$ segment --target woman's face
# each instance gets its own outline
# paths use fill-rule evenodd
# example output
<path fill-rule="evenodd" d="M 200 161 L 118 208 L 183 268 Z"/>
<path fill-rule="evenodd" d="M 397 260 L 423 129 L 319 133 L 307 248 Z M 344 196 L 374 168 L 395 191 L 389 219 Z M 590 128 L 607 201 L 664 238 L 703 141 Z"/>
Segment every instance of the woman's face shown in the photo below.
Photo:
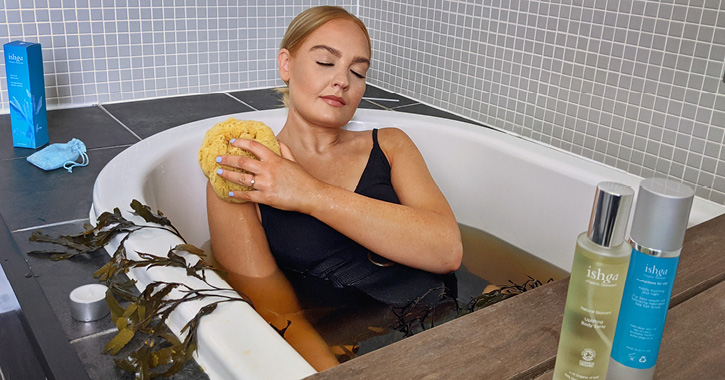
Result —
<path fill-rule="evenodd" d="M 337 19 L 326 23 L 310 34 L 293 54 L 283 48 L 278 55 L 281 78 L 289 83 L 290 95 L 289 101 L 290 113 L 295 113 L 313 124 L 331 127 L 342 127 L 352 118 L 365 90 L 365 79 L 370 63 L 368 39 L 358 25 L 349 20 Z"/>

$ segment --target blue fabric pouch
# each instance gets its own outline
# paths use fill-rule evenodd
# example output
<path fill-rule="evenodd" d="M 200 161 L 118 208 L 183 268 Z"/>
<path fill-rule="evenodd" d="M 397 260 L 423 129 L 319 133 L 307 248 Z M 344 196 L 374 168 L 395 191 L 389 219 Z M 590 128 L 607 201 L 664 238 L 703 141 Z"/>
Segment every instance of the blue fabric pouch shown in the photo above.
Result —
<path fill-rule="evenodd" d="M 84 142 L 74 138 L 66 144 L 56 143 L 52 144 L 28 157 L 27 161 L 44 170 L 54 170 L 63 167 L 71 173 L 73 168 L 77 166 L 88 166 L 89 159 L 86 153 L 86 147 Z M 76 161 L 81 157 L 81 162 Z"/>

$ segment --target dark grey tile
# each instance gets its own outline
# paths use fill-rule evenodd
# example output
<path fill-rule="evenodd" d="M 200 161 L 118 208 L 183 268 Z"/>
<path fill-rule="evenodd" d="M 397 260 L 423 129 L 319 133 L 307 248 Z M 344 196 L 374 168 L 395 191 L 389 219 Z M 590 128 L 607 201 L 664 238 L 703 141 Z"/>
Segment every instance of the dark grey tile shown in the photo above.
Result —
<path fill-rule="evenodd" d="M 137 143 L 137 138 L 97 106 L 89 107 L 48 111 L 49 135 L 49 143 L 65 143 L 74 138 L 83 141 L 87 149 Z M 0 141 L 4 141 L 0 149 L 0 159 L 27 157 L 38 150 L 22 148 L 12 148 L 12 142 L 10 115 L 0 115 Z"/>
<path fill-rule="evenodd" d="M 47 254 L 28 254 L 29 251 L 55 250 L 62 247 L 49 244 L 30 242 L 29 238 L 34 231 L 13 232 L 13 237 L 31 269 L 29 274 L 35 277 L 69 340 L 76 339 L 110 329 L 115 327 L 109 315 L 97 321 L 87 322 L 79 322 L 71 318 L 69 293 L 78 286 L 99 282 L 93 276 L 94 272 L 108 262 L 110 257 L 104 249 L 92 253 L 80 255 L 68 260 L 52 261 Z M 84 231 L 83 222 L 76 222 L 42 229 L 45 234 L 55 237 L 62 235 L 76 235 Z"/>
<path fill-rule="evenodd" d="M 143 139 L 161 131 L 194 121 L 222 115 L 251 111 L 252 109 L 229 96 L 225 94 L 216 93 L 212 94 L 166 98 L 133 102 L 120 103 L 103 105 L 103 107 Z"/>
<path fill-rule="evenodd" d="M 407 106 L 393 109 L 396 111 L 433 116 L 455 120 L 483 126 L 483 124 L 459 116 L 424 104 L 415 104 Z"/>
<path fill-rule="evenodd" d="M 22 312 L 16 311 L 8 311 L 4 310 L 0 312 L 0 349 L 3 353 L 0 357 L 0 378 L 7 379 L 15 379 L 42 380 L 46 379 L 46 375 L 43 370 L 30 341 L 25 335 Z"/>
<path fill-rule="evenodd" d="M 114 358 L 122 358 L 131 353 L 142 341 L 139 335 L 134 337 L 128 345 L 115 356 L 103 354 L 104 347 L 113 336 L 113 334 L 109 334 L 83 339 L 72 344 L 86 369 L 90 378 L 94 380 L 105 380 L 110 379 L 129 380 L 134 379 L 134 375 L 123 370 L 116 366 L 114 362 Z M 182 370 L 174 375 L 168 377 L 168 379 L 179 380 L 199 380 L 208 379 L 208 375 L 201 369 L 196 362 L 192 360 L 186 364 Z"/>
<path fill-rule="evenodd" d="M 282 101 L 282 95 L 278 93 L 275 89 L 259 89 L 257 90 L 249 90 L 230 93 L 233 96 L 257 110 L 265 110 L 285 107 Z"/>
<path fill-rule="evenodd" d="M 92 201 L 92 192 L 96 177 L 101 170 L 112 158 L 126 148 L 116 146 L 115 148 L 97 149 L 87 152 L 91 163 L 85 167 L 76 167 L 71 174 L 62 168 L 51 171 L 44 171 L 32 165 L 24 159 L 0 160 L 0 207 L 0 211 L 11 231 L 23 228 L 76 219 L 87 218 Z"/>
<path fill-rule="evenodd" d="M 379 109 L 384 110 L 389 109 L 373 102 L 364 99 L 359 103 L 358 108 L 363 109 Z"/>
<path fill-rule="evenodd" d="M 229 93 L 257 110 L 265 110 L 285 107 L 282 101 L 282 96 L 274 89 L 261 89 L 257 90 L 249 90 Z M 370 96 L 388 99 L 392 99 L 395 101 L 385 101 L 377 99 L 371 101 L 364 98 L 360 103 L 358 108 L 371 109 L 385 109 L 402 104 L 411 104 L 412 100 L 403 97 L 399 95 L 393 94 L 383 90 L 368 86 L 364 96 Z"/>
<path fill-rule="evenodd" d="M 6 286 L 12 284 L 13 297 L 16 302 L 11 301 L 10 307 L 18 311 L 23 327 L 20 338 L 24 335 L 31 345 L 49 378 L 77 379 L 81 380 L 87 378 L 81 362 L 71 347 L 68 338 L 37 280 L 32 274 L 27 262 L 2 218 L 0 218 L 0 259 L 5 276 L 1 280 L 7 278 Z M 2 340 L 0 345 L 8 343 Z"/>
<path fill-rule="evenodd" d="M 364 94 L 363 99 L 387 108 L 393 108 L 418 103 L 417 101 L 398 94 L 393 93 L 371 85 L 367 85 L 366 90 Z M 370 99 L 364 99 L 369 97 Z"/>

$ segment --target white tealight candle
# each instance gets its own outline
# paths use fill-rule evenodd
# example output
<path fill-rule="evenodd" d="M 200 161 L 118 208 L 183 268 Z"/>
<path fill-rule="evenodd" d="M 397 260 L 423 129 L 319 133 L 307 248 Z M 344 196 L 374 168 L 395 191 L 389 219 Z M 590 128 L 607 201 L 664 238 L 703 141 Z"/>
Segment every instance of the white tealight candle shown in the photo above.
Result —
<path fill-rule="evenodd" d="M 80 321 L 87 322 L 97 320 L 103 318 L 109 313 L 109 309 L 105 299 L 107 287 L 101 284 L 88 284 L 76 288 L 70 293 L 71 309 L 71 315 L 73 319 Z"/>

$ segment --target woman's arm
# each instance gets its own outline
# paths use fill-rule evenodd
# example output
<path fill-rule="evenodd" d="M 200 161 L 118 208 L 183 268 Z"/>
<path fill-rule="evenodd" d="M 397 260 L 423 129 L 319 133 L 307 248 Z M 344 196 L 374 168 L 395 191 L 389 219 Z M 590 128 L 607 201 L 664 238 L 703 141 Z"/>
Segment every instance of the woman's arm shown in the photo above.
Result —
<path fill-rule="evenodd" d="M 246 159 L 242 157 L 223 157 L 222 164 L 240 167 L 255 174 L 255 191 L 234 193 L 235 197 L 269 205 L 282 209 L 298 211 L 315 217 L 379 255 L 396 262 L 435 273 L 448 273 L 460 267 L 462 255 L 461 237 L 453 212 L 432 178 L 420 153 L 408 136 L 398 129 L 386 128 L 379 131 L 379 142 L 390 163 L 392 183 L 401 203 L 400 205 L 374 199 L 316 180 L 295 163 L 291 152 L 282 144 L 282 158 L 254 141 L 238 139 L 233 145 L 254 153 L 260 160 Z M 225 171 L 223 175 L 226 179 L 249 182 L 252 176 Z"/>
<path fill-rule="evenodd" d="M 320 371 L 338 364 L 329 347 L 305 318 L 290 284 L 277 266 L 269 249 L 265 235 L 257 215 L 256 205 L 252 203 L 236 204 L 226 202 L 217 197 L 211 185 L 207 185 L 207 208 L 212 250 L 215 259 L 227 274 L 226 279 L 232 287 L 250 297 L 257 312 L 269 323 L 279 329 L 284 329 L 289 319 L 291 323 L 283 336 L 316 370 Z"/>
<path fill-rule="evenodd" d="M 446 273 L 456 270 L 460 266 L 462 255 L 460 231 L 450 206 L 434 181 L 418 149 L 406 134 L 398 129 L 387 128 L 379 131 L 379 142 L 390 163 L 392 184 L 400 201 L 400 205 L 379 201 L 329 185 L 324 187 L 322 200 L 311 207 L 311 214 L 372 251 L 391 260 L 410 266 L 436 273 Z"/>

